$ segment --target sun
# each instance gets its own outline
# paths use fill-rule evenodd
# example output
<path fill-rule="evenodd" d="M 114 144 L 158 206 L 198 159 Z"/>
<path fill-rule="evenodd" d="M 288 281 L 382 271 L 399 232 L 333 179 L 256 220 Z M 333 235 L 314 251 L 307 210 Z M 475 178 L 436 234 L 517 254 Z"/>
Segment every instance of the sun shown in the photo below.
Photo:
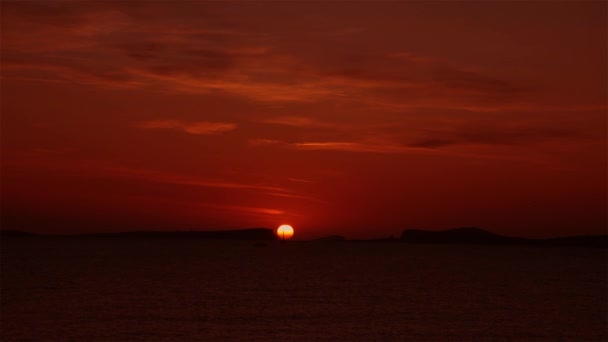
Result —
<path fill-rule="evenodd" d="M 292 238 L 294 233 L 294 230 L 292 226 L 286 224 L 284 225 L 279 226 L 276 232 L 277 236 L 282 240 L 286 240 Z"/>

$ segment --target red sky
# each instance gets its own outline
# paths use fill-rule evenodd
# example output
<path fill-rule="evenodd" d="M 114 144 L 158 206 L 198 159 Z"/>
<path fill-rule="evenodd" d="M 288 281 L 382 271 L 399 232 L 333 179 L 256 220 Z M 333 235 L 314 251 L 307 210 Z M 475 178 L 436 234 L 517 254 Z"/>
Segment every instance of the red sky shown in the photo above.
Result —
<path fill-rule="evenodd" d="M 135 230 L 273 227 L 290 222 L 301 239 L 338 233 L 353 238 L 398 236 L 404 228 L 440 229 L 475 225 L 498 233 L 537 237 L 606 232 L 607 220 L 607 2 L 279 2 L 1 1 L 2 228 L 53 233 Z"/>

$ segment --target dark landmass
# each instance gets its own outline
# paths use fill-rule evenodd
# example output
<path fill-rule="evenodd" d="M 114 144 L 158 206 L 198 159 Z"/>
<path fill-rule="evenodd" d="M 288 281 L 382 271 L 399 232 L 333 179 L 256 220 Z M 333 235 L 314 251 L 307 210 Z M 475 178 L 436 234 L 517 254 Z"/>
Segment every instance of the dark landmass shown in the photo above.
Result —
<path fill-rule="evenodd" d="M 502 244 L 525 243 L 529 243 L 533 241 L 532 239 L 505 236 L 499 235 L 479 228 L 468 227 L 464 228 L 458 228 L 439 231 L 418 230 L 414 229 L 405 230 L 401 236 L 401 240 L 405 242 L 416 243 L 463 243 L 486 244 Z"/>
<path fill-rule="evenodd" d="M 604 248 L 608 248 L 608 235 L 591 235 L 587 236 L 573 236 L 567 237 L 553 238 L 541 240 L 542 245 L 555 246 L 583 246 Z"/>
<path fill-rule="evenodd" d="M 340 235 L 331 235 L 319 238 L 311 241 L 332 242 L 340 241 L 353 242 L 384 242 L 422 244 L 450 244 L 473 245 L 519 245 L 542 246 L 564 246 L 608 248 L 608 235 L 587 235 L 537 239 L 499 235 L 480 228 L 466 227 L 437 231 L 406 229 L 399 238 L 390 237 L 386 238 L 349 240 Z M 278 240 L 272 229 L 264 228 L 253 228 L 251 229 L 199 231 L 141 231 L 68 235 L 51 235 L 37 234 L 16 230 L 0 230 L 0 238 L 110 238 L 133 239 L 179 239 L 244 240 L 269 241 Z"/>
<path fill-rule="evenodd" d="M 344 241 L 347 239 L 343 236 L 339 235 L 331 235 L 327 236 L 315 239 L 314 241 Z"/>
<path fill-rule="evenodd" d="M 348 241 L 359 242 L 402 242 L 401 239 L 393 237 L 394 236 L 390 236 L 388 237 L 379 238 L 367 239 L 354 239 Z"/>
<path fill-rule="evenodd" d="M 169 238 L 207 239 L 228 240 L 278 240 L 272 229 L 262 228 L 254 228 L 252 229 L 230 230 L 198 231 L 177 231 L 173 232 L 165 231 L 149 231 L 135 232 L 113 233 L 106 233 L 90 234 L 86 236 L 101 237 L 121 237 L 144 238 L 158 238 L 162 239 Z"/>
<path fill-rule="evenodd" d="M 262 228 L 254 228 L 252 229 L 230 230 L 198 231 L 141 231 L 127 232 L 105 233 L 84 234 L 76 235 L 64 235 L 60 236 L 54 235 L 39 235 L 13 230 L 0 230 L 0 237 L 80 237 L 103 238 L 131 238 L 138 239 L 142 238 L 151 239 L 205 239 L 228 240 L 278 240 L 272 229 Z"/>
<path fill-rule="evenodd" d="M 23 231 L 15 230 L 0 230 L 0 237 L 24 237 L 37 236 L 34 234 L 28 233 Z"/>
<path fill-rule="evenodd" d="M 410 229 L 403 231 L 401 238 L 401 242 L 412 243 L 454 244 L 506 245 L 529 245 L 552 246 L 569 246 L 592 247 L 599 247 L 608 248 L 608 235 L 596 235 L 576 236 L 542 239 L 535 239 L 500 235 L 479 228 L 471 227 L 444 230 L 442 231 L 434 231 Z"/>

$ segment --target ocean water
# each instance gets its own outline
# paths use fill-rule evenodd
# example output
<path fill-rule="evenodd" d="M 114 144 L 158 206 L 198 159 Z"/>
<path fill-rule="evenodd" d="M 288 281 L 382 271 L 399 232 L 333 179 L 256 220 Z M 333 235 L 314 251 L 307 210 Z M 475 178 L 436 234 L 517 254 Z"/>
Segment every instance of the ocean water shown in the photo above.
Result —
<path fill-rule="evenodd" d="M 604 249 L 578 248 L 453 246 L 358 242 L 274 242 L 258 247 L 254 242 L 220 241 L 97 239 L 11 239 L 3 239 L 1 246 L 0 337 L 1 341 L 139 341 L 320 341 L 608 341 L 608 251 Z"/>

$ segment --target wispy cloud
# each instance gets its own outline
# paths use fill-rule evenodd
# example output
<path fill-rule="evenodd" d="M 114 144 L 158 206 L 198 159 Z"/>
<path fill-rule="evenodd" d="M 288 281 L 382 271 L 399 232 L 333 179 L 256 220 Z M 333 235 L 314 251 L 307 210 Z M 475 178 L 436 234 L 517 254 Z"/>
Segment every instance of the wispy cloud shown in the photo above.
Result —
<path fill-rule="evenodd" d="M 328 201 L 311 196 L 306 196 L 298 195 L 291 193 L 266 193 L 271 196 L 288 198 L 305 200 L 308 201 L 320 203 L 329 203 Z"/>
<path fill-rule="evenodd" d="M 91 177 L 118 178 L 157 183 L 179 185 L 183 185 L 207 188 L 240 189 L 245 190 L 250 190 L 273 193 L 287 193 L 290 191 L 283 187 L 273 185 L 241 182 L 222 179 L 208 178 L 201 178 L 183 174 L 161 171 L 150 169 L 130 167 L 121 165 L 111 162 L 107 162 L 96 160 L 76 160 L 60 155 L 51 154 L 46 156 L 37 154 L 37 158 L 32 158 L 32 155 L 27 153 L 17 157 L 3 160 L 3 164 L 9 165 L 33 167 L 48 170 L 85 177 Z"/>
<path fill-rule="evenodd" d="M 391 143 L 371 141 L 365 142 L 339 141 L 288 142 L 273 140 L 257 139 L 249 143 L 253 146 L 264 146 L 275 145 L 284 148 L 289 148 L 299 150 L 315 150 L 338 151 L 346 152 L 369 153 L 382 153 L 386 154 L 409 153 L 432 153 L 435 151 L 431 148 L 402 145 Z M 289 181 L 308 183 L 313 181 L 294 178 L 288 178 Z"/>
<path fill-rule="evenodd" d="M 287 126 L 300 127 L 333 127 L 338 125 L 334 124 L 317 120 L 309 117 L 299 116 L 281 116 L 262 120 L 259 122 L 270 124 L 274 124 Z"/>
<path fill-rule="evenodd" d="M 326 62 L 321 63 L 286 47 L 273 44 L 273 33 L 253 34 L 237 27 L 226 27 L 209 18 L 214 11 L 204 4 L 190 3 L 179 8 L 181 16 L 197 16 L 196 25 L 174 25 L 172 17 L 163 15 L 169 7 L 162 3 L 137 8 L 117 2 L 57 3 L 49 4 L 36 2 L 25 4 L 10 3 L 5 6 L 3 33 L 3 78 L 52 80 L 105 87 L 147 89 L 198 94 L 221 92 L 263 102 L 313 102 L 319 100 L 369 101 L 379 96 L 384 104 L 411 104 L 432 98 L 434 103 L 472 105 L 481 97 L 499 102 L 520 95 L 520 88 L 514 82 L 459 66 L 448 66 L 446 62 L 410 51 L 382 52 L 329 50 Z M 266 122 L 301 127 L 323 127 L 331 124 L 303 117 L 277 117 Z M 350 34 L 360 32 L 365 28 L 347 28 L 338 31 Z M 31 73 L 45 76 L 31 78 Z"/>
<path fill-rule="evenodd" d="M 374 153 L 385 153 L 390 154 L 412 152 L 432 152 L 432 150 L 425 148 L 412 147 L 400 145 L 381 144 L 350 142 L 301 142 L 290 145 L 294 148 L 300 150 L 327 150 L 351 152 Z"/>
<path fill-rule="evenodd" d="M 287 146 L 300 150 L 308 150 L 333 151 L 353 153 L 369 153 L 392 154 L 419 154 L 439 156 L 446 156 L 487 160 L 509 160 L 523 162 L 538 163 L 538 160 L 521 157 L 517 155 L 497 153 L 481 149 L 480 151 L 464 151 L 456 149 L 445 149 L 435 146 L 431 147 L 391 144 L 382 144 L 346 142 L 307 142 L 303 143 L 294 143 Z"/>
<path fill-rule="evenodd" d="M 304 179 L 292 178 L 286 178 L 289 180 L 294 182 L 307 183 L 313 183 L 313 181 Z"/>
<path fill-rule="evenodd" d="M 278 140 L 268 139 L 250 139 L 247 143 L 251 146 L 267 146 L 272 145 L 283 144 L 283 142 Z"/>
<path fill-rule="evenodd" d="M 231 205 L 226 205 L 207 203 L 198 203 L 197 205 L 210 208 L 238 212 L 247 214 L 264 215 L 281 215 L 285 213 L 285 211 L 277 209 L 269 208 L 264 208 L 247 206 Z"/>
<path fill-rule="evenodd" d="M 135 178 L 155 182 L 179 185 L 185 185 L 203 187 L 234 189 L 243 189 L 267 191 L 282 192 L 286 192 L 287 189 L 275 186 L 243 183 L 232 182 L 221 180 L 202 179 L 152 170 L 114 166 L 107 166 L 101 169 L 106 173 L 116 176 Z"/>
<path fill-rule="evenodd" d="M 467 68 L 444 65 L 437 65 L 432 70 L 432 80 L 445 87 L 448 91 L 464 95 L 491 97 L 498 99 L 511 99 L 526 92 L 521 86 L 514 84 L 514 82 L 491 76 L 480 71 Z"/>
<path fill-rule="evenodd" d="M 501 126 L 491 125 L 471 125 L 463 127 L 454 127 L 442 130 L 429 130 L 422 133 L 420 137 L 412 141 L 408 146 L 433 149 L 437 149 L 457 145 L 497 146 L 498 145 L 508 146 L 521 145 L 529 145 L 574 139 L 583 139 L 586 137 L 592 137 L 598 134 L 598 130 L 588 129 L 583 129 L 580 127 L 573 127 L 574 123 L 570 123 L 571 126 L 567 128 L 563 125 L 558 125 L 550 126 L 545 123 L 541 125 L 537 123 L 526 122 L 526 123 L 511 124 L 505 123 Z"/>
<path fill-rule="evenodd" d="M 138 127 L 144 129 L 171 129 L 183 131 L 190 134 L 203 135 L 208 135 L 221 134 L 236 129 L 237 125 L 233 123 L 217 122 L 209 122 L 201 121 L 188 123 L 176 120 L 155 120 L 144 122 L 139 124 Z"/>
<path fill-rule="evenodd" d="M 312 196 L 301 194 L 286 187 L 275 185 L 232 181 L 223 179 L 201 178 L 187 175 L 148 169 L 128 167 L 94 160 L 84 160 L 76 161 L 54 153 L 41 155 L 38 151 L 31 151 L 36 154 L 25 154 L 20 158 L 11 158 L 3 160 L 4 165 L 33 167 L 76 176 L 81 177 L 95 177 L 123 179 L 129 180 L 172 185 L 233 190 L 255 191 L 261 196 L 279 197 L 297 199 L 314 202 L 325 203 L 324 201 Z"/>
<path fill-rule="evenodd" d="M 303 151 L 329 151 L 351 153 L 401 154 L 419 154 L 439 156 L 445 156 L 480 159 L 514 160 L 521 161 L 536 162 L 526 158 L 522 158 L 516 155 L 499 153 L 492 151 L 488 151 L 487 147 L 492 145 L 486 142 L 484 143 L 480 142 L 473 144 L 478 148 L 468 151 L 459 150 L 456 145 L 461 145 L 461 142 L 449 139 L 438 138 L 419 141 L 409 144 L 400 144 L 388 142 L 384 143 L 374 142 L 331 141 L 301 142 L 290 143 L 284 142 L 276 144 L 284 148 L 288 148 Z M 507 145 L 505 144 L 493 144 L 496 145 Z"/>

